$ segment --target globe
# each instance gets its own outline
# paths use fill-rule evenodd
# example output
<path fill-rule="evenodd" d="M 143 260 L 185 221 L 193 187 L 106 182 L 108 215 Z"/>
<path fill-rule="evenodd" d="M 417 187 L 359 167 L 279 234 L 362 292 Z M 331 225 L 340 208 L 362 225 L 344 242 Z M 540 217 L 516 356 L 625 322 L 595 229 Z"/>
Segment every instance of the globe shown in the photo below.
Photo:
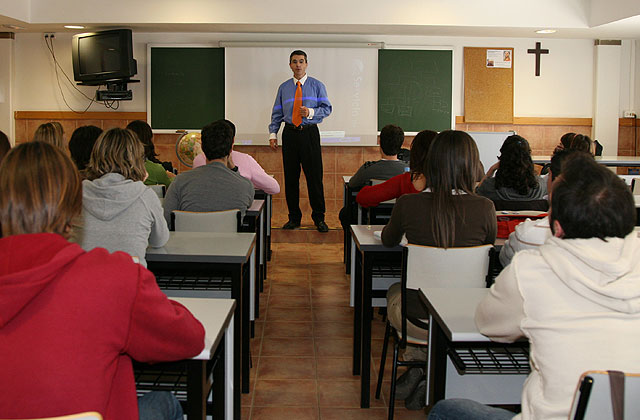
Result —
<path fill-rule="evenodd" d="M 192 168 L 194 158 L 202 152 L 201 145 L 201 137 L 200 133 L 185 133 L 176 141 L 176 154 L 181 163 Z"/>

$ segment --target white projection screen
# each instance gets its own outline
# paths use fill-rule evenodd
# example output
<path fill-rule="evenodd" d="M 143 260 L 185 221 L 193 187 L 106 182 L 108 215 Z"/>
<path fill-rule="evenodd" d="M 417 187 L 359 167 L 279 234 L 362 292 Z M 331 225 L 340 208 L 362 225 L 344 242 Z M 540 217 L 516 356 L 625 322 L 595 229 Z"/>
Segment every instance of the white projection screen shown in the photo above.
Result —
<path fill-rule="evenodd" d="M 332 114 L 319 125 L 323 145 L 343 145 L 348 146 L 377 145 L 377 114 L 378 48 L 302 48 L 308 56 L 307 74 L 322 81 L 325 85 L 333 108 Z M 268 145 L 268 127 L 277 90 L 280 84 L 293 76 L 288 64 L 290 53 L 297 48 L 287 47 L 225 47 L 225 113 L 227 118 L 235 123 L 237 129 L 236 145 Z M 281 139 L 281 129 L 277 137 Z"/>

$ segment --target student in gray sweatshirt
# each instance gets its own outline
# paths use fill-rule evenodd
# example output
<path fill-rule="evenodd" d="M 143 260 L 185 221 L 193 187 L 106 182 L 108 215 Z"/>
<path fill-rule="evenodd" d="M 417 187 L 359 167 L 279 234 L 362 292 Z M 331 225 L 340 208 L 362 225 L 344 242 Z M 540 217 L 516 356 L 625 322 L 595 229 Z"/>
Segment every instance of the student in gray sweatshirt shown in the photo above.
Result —
<path fill-rule="evenodd" d="M 86 251 L 98 247 L 106 248 L 110 252 L 123 251 L 136 258 L 142 265 L 146 266 L 145 255 L 147 246 L 160 247 L 166 243 L 169 237 L 168 228 L 164 220 L 162 207 L 156 194 L 142 183 L 147 175 L 144 165 L 144 147 L 132 131 L 119 128 L 113 128 L 103 133 L 98 139 L 93 149 L 87 171 L 87 179 L 83 181 L 83 204 L 82 221 L 76 232 L 76 240 Z"/>
<path fill-rule="evenodd" d="M 233 140 L 233 130 L 225 120 L 219 120 L 204 127 L 201 132 L 202 149 L 206 159 L 206 165 L 191 170 L 177 176 L 168 189 L 164 201 L 164 214 L 167 224 L 171 224 L 171 213 L 175 210 L 198 212 L 206 212 L 238 209 L 244 214 L 247 208 L 252 204 L 255 192 L 252 182 L 238 174 L 238 168 L 233 162 L 231 155 Z"/>

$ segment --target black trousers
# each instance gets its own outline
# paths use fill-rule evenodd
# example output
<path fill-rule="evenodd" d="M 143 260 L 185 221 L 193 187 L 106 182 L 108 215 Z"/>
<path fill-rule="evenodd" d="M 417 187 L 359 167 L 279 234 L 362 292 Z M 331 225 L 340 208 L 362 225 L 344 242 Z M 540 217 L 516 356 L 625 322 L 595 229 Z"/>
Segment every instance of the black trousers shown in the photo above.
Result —
<path fill-rule="evenodd" d="M 302 214 L 299 205 L 299 182 L 301 167 L 305 174 L 310 203 L 312 210 L 312 218 L 314 222 L 324 221 L 325 207 L 323 183 L 323 169 L 319 130 L 316 125 L 303 126 L 302 131 L 287 124 L 283 130 L 282 139 L 282 150 L 285 186 L 285 192 L 290 221 L 301 222 Z"/>

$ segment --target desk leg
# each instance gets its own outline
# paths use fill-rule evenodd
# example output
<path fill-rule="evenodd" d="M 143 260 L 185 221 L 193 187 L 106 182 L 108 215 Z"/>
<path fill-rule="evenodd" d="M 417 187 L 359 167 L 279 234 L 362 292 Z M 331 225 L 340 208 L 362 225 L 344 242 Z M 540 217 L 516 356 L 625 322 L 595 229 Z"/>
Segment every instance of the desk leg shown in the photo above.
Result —
<path fill-rule="evenodd" d="M 242 309 L 242 320 L 241 324 L 242 332 L 242 349 L 241 353 L 242 357 L 242 393 L 250 393 L 250 327 L 251 291 L 252 287 L 248 283 L 253 280 L 252 276 L 253 269 L 250 258 L 250 263 L 242 266 L 240 274 L 242 281 L 242 298 L 243 302 Z"/>
<path fill-rule="evenodd" d="M 354 273 L 352 273 L 353 285 L 354 307 L 354 326 L 353 349 L 353 375 L 360 375 L 361 361 L 361 326 L 362 290 L 362 277 L 360 274 L 362 271 L 362 254 L 359 252 L 354 252 Z M 353 248 L 355 251 L 355 244 L 353 244 Z"/>
<path fill-rule="evenodd" d="M 272 252 L 271 251 L 271 232 L 272 210 L 272 198 L 271 194 L 267 194 L 267 205 L 266 228 L 266 252 L 265 271 L 267 267 L 266 261 L 270 261 Z"/>
<path fill-rule="evenodd" d="M 427 405 L 432 406 L 440 400 L 445 398 L 447 360 L 447 339 L 439 324 L 433 320 L 433 316 L 429 315 L 429 335 L 428 358 L 428 365 L 427 370 L 428 374 L 427 395 Z"/>
<path fill-rule="evenodd" d="M 225 420 L 240 420 L 241 416 L 240 372 L 236 368 L 234 348 L 234 340 L 230 338 L 234 336 L 234 317 L 232 317 L 225 335 L 225 350 L 224 369 L 225 375 L 224 379 L 225 387 Z"/>
<path fill-rule="evenodd" d="M 226 393 L 228 393 L 226 379 L 226 352 L 227 348 L 226 343 L 227 337 L 225 333 L 220 341 L 216 353 L 216 363 L 212 373 L 213 379 L 212 401 L 213 405 L 213 410 L 212 414 L 213 418 L 229 420 L 228 415 L 230 411 L 227 407 L 226 403 L 227 403 Z"/>
<path fill-rule="evenodd" d="M 370 380 L 371 358 L 371 335 L 372 307 L 372 266 L 373 256 L 362 253 L 362 268 L 361 285 L 362 289 L 361 298 L 361 322 L 362 327 L 361 338 L 362 342 L 361 347 L 361 361 L 362 365 L 361 372 L 361 408 L 369 408 L 370 404 Z"/>
<path fill-rule="evenodd" d="M 191 360 L 187 362 L 187 368 L 188 372 L 187 377 L 187 418 L 190 420 L 197 419 L 206 420 L 207 395 L 208 397 L 207 386 L 206 361 L 200 360 Z"/>

